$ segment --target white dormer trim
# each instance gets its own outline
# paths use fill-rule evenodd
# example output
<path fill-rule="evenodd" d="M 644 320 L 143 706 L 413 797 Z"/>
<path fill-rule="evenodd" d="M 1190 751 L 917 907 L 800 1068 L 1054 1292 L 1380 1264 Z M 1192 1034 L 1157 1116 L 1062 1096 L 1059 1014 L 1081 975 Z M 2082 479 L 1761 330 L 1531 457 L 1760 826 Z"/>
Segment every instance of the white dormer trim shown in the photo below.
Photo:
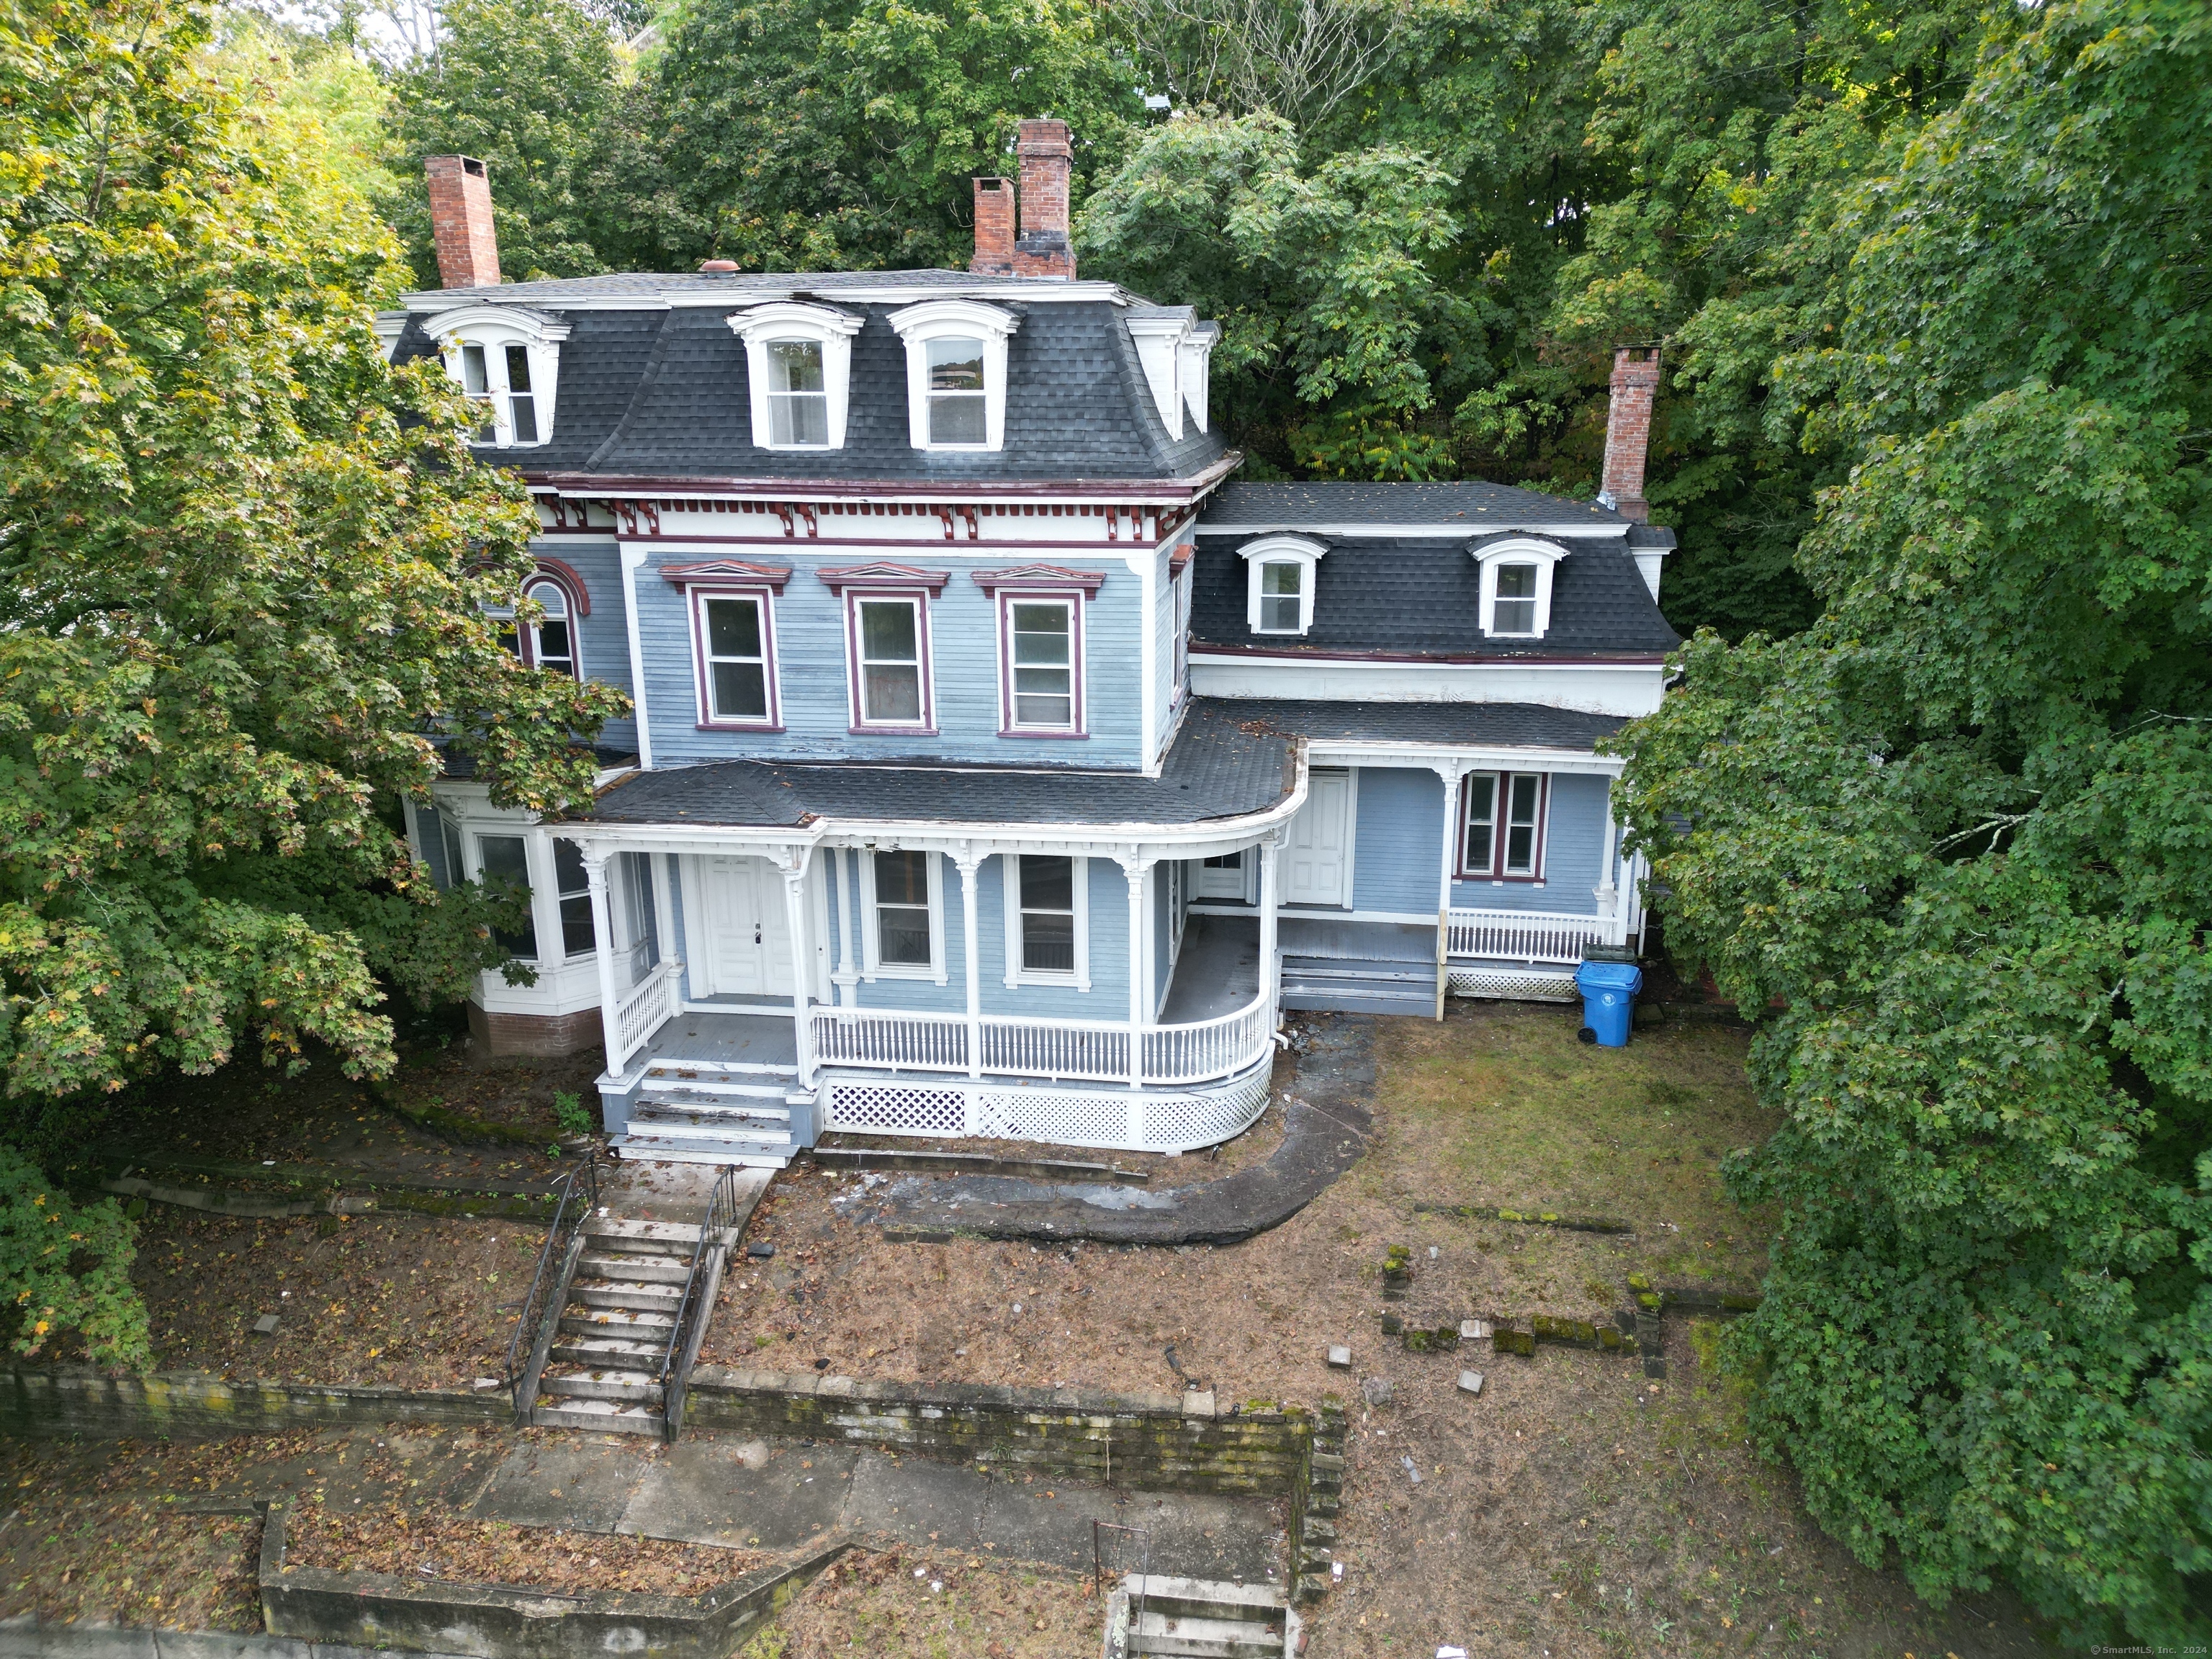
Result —
<path fill-rule="evenodd" d="M 1328 550 L 1325 544 L 1307 538 L 1288 534 L 1261 537 L 1238 550 L 1248 564 L 1248 628 L 1252 633 L 1278 635 L 1304 635 L 1311 627 L 1318 562 Z M 1275 564 L 1293 564 L 1299 569 L 1298 622 L 1296 629 L 1262 625 L 1263 577 L 1266 567 Z"/>
<path fill-rule="evenodd" d="M 956 453 L 997 452 L 1003 448 L 1006 400 L 1007 342 L 1020 325 L 1020 318 L 999 307 L 972 301 L 951 299 L 924 301 L 895 312 L 888 319 L 906 348 L 910 441 L 915 449 Z M 929 437 L 928 376 L 927 347 L 930 341 L 950 337 L 978 337 L 983 344 L 986 441 L 980 444 L 933 443 Z"/>
<path fill-rule="evenodd" d="M 1486 637 L 1541 639 L 1548 631 L 1555 565 L 1568 555 L 1566 550 L 1554 543 L 1529 537 L 1510 537 L 1472 550 L 1480 569 L 1480 625 Z M 1495 625 L 1499 570 L 1508 566 L 1534 566 L 1535 572 L 1533 629 L 1503 630 Z"/>
<path fill-rule="evenodd" d="M 436 317 L 434 331 L 447 372 L 457 385 L 467 386 L 464 349 L 473 346 L 483 349 L 488 381 L 483 395 L 491 416 L 491 436 L 481 441 L 502 447 L 533 447 L 550 441 L 556 406 L 560 344 L 569 337 L 570 325 L 544 314 L 511 306 L 475 304 L 444 313 Z M 530 384 L 527 395 L 536 429 L 535 438 L 518 437 L 514 393 L 507 368 L 507 347 L 520 346 L 526 351 Z"/>
<path fill-rule="evenodd" d="M 386 311 L 375 313 L 372 326 L 380 343 L 384 357 L 390 362 L 404 331 L 409 319 L 409 313 Z"/>
<path fill-rule="evenodd" d="M 1180 441 L 1183 435 L 1185 398 L 1181 380 L 1184 348 L 1194 331 L 1194 319 L 1188 313 L 1124 318 L 1157 409 L 1172 440 Z"/>
<path fill-rule="evenodd" d="M 774 301 L 730 314 L 725 320 L 746 349 L 750 399 L 750 422 L 756 448 L 787 451 L 839 450 L 843 447 L 847 428 L 852 338 L 863 326 L 864 319 L 830 307 L 796 301 Z M 770 442 L 769 385 L 767 349 L 772 341 L 795 339 L 813 342 L 822 347 L 828 438 L 826 445 L 779 445 Z"/>
<path fill-rule="evenodd" d="M 1209 323 L 1198 325 L 1176 348 L 1181 399 L 1198 432 L 1209 430 L 1210 355 L 1220 335 L 1217 325 Z"/>

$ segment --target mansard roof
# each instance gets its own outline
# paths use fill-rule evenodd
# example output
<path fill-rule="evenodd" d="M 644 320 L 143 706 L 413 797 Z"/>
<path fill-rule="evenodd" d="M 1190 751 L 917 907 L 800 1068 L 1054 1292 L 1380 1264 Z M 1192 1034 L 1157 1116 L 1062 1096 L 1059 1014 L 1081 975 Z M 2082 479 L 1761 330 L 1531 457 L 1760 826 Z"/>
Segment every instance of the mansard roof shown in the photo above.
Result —
<path fill-rule="evenodd" d="M 1287 799 L 1297 781 L 1293 741 L 1279 728 L 1241 717 L 1237 703 L 1194 697 L 1158 778 L 1131 772 L 1078 772 L 932 766 L 926 758 L 834 763 L 793 763 L 760 760 L 702 763 L 637 774 L 605 791 L 582 819 L 605 823 L 799 828 L 822 818 L 995 826 L 1191 825 L 1262 812 Z"/>
<path fill-rule="evenodd" d="M 1566 553 L 1553 570 L 1549 629 L 1540 639 L 1487 637 L 1481 627 L 1480 570 L 1472 551 L 1516 526 L 1505 521 L 1474 536 L 1306 533 L 1330 549 L 1316 564 L 1311 625 L 1303 635 L 1255 634 L 1248 625 L 1248 567 L 1239 550 L 1259 530 L 1260 520 L 1224 532 L 1212 504 L 1199 526 L 1190 625 L 1192 650 L 1251 650 L 1275 656 L 1469 659 L 1647 659 L 1672 650 L 1680 638 L 1667 623 L 1637 566 L 1626 523 L 1613 515 L 1611 533 L 1559 538 Z M 1462 499 L 1534 495 L 1490 485 L 1395 485 L 1348 486 L 1382 498 L 1359 503 L 1362 511 L 1385 511 L 1391 491 L 1445 489 L 1467 493 Z M 1242 490 L 1311 487 L 1230 484 L 1213 501 Z M 1535 495 L 1545 510 L 1589 506 Z M 1316 513 L 1324 525 L 1348 523 Z"/>
<path fill-rule="evenodd" d="M 566 324 L 551 439 L 539 447 L 483 452 L 533 478 L 744 484 L 750 480 L 957 483 L 1186 481 L 1218 473 L 1229 454 L 1221 435 L 1187 423 L 1180 441 L 1169 436 L 1124 321 L 1139 307 L 1112 284 L 993 278 L 934 270 L 764 276 L 630 274 L 411 295 L 395 362 L 434 353 L 437 315 L 460 304 L 517 306 Z M 747 352 L 726 320 L 731 313 L 778 297 L 830 299 L 864 321 L 853 343 L 846 441 L 842 449 L 796 452 L 757 448 L 752 441 Z M 981 297 L 1021 319 L 1008 343 L 1006 440 L 1000 452 L 918 451 L 910 441 L 905 349 L 888 318 L 916 299 Z"/>

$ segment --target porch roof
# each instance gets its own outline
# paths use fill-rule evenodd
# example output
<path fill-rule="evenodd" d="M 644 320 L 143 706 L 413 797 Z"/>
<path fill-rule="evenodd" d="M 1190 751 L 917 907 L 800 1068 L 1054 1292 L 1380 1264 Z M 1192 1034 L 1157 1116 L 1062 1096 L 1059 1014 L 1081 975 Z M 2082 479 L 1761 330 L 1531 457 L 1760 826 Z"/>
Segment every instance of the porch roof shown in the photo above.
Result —
<path fill-rule="evenodd" d="M 1136 774 L 939 767 L 891 763 L 797 763 L 754 760 L 705 763 L 634 775 L 610 787 L 577 822 L 798 829 L 822 817 L 980 825 L 1190 824 L 1261 813 L 1287 799 L 1297 782 L 1294 743 L 1285 731 L 1245 717 L 1239 704 L 1216 699 L 1194 699 L 1158 778 Z"/>
<path fill-rule="evenodd" d="M 1452 702 L 1361 702 L 1238 698 L 1206 700 L 1230 711 L 1241 723 L 1322 741 L 1433 744 L 1441 747 L 1522 747 L 1592 752 L 1598 738 L 1615 733 L 1627 723 L 1626 718 L 1527 703 Z"/>

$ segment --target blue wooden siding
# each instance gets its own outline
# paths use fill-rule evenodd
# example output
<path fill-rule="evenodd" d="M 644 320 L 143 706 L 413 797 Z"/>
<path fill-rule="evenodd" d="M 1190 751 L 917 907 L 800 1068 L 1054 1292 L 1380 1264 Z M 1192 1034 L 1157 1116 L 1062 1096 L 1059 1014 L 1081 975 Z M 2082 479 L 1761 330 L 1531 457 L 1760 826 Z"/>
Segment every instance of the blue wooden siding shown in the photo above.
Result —
<path fill-rule="evenodd" d="M 1443 785 L 1437 775 L 1429 769 L 1359 769 L 1353 854 L 1353 908 L 1433 915 L 1437 908 L 1441 854 Z"/>
<path fill-rule="evenodd" d="M 1173 585 L 1170 580 L 1170 549 L 1164 549 L 1152 562 L 1153 602 L 1151 628 L 1153 652 L 1153 726 L 1148 744 L 1148 757 L 1160 755 L 1172 725 L 1173 709 L 1175 605 Z"/>
<path fill-rule="evenodd" d="M 631 680 L 625 603 L 618 550 L 614 543 L 580 542 L 563 538 L 534 543 L 532 552 L 561 561 L 575 571 L 584 582 L 589 597 L 590 614 L 574 620 L 581 669 L 586 677 L 631 691 Z M 599 741 L 616 749 L 633 749 L 636 743 L 635 720 L 626 718 L 607 722 Z"/>
<path fill-rule="evenodd" d="M 843 602 L 815 574 L 821 566 L 866 563 L 866 551 L 841 549 L 834 557 L 780 548 L 744 550 L 751 561 L 793 565 L 793 574 L 774 607 L 783 732 L 770 733 L 700 731 L 689 614 L 684 592 L 659 576 L 661 565 L 703 562 L 712 550 L 655 550 L 635 577 L 655 764 L 742 757 L 935 758 L 1033 767 L 1135 768 L 1142 764 L 1140 583 L 1118 559 L 1071 558 L 1069 567 L 1104 571 L 1106 580 L 1085 608 L 1085 685 L 1089 738 L 1068 740 L 1000 738 L 998 637 L 995 603 L 970 580 L 970 572 L 1023 562 L 1006 553 L 981 556 L 962 547 L 885 548 L 878 557 L 953 574 L 929 609 L 937 737 L 850 734 Z"/>
<path fill-rule="evenodd" d="M 1542 911 L 1579 915 L 1597 914 L 1595 890 L 1602 878 L 1607 836 L 1607 808 L 1608 779 L 1595 775 L 1554 774 L 1552 778 L 1544 864 L 1545 881 L 1540 884 L 1526 882 L 1460 881 L 1454 884 L 1454 906 L 1471 908 Z"/>
<path fill-rule="evenodd" d="M 1358 772 L 1353 890 L 1355 909 L 1434 915 L 1440 866 L 1443 787 L 1437 774 L 1425 769 L 1364 769 Z M 1607 843 L 1607 779 L 1598 776 L 1554 773 L 1552 779 L 1543 883 L 1455 880 L 1452 902 L 1461 908 L 1595 915 Z"/>
<path fill-rule="evenodd" d="M 1128 1009 L 1127 890 L 1118 866 L 1111 860 L 1088 860 L 1090 991 L 1070 985 L 1006 985 L 1004 859 L 994 855 L 977 870 L 979 1000 L 983 1013 L 1085 1020 L 1126 1021 Z M 939 860 L 943 892 L 945 985 L 925 979 L 883 977 L 855 987 L 857 1006 L 959 1013 L 965 1012 L 965 948 L 959 871 L 949 860 Z M 817 872 L 829 864 L 830 962 L 833 974 L 841 965 L 844 928 L 851 927 L 852 901 L 846 892 L 844 854 L 817 853 Z M 852 958 L 856 969 L 865 962 L 861 939 L 856 933 Z"/>

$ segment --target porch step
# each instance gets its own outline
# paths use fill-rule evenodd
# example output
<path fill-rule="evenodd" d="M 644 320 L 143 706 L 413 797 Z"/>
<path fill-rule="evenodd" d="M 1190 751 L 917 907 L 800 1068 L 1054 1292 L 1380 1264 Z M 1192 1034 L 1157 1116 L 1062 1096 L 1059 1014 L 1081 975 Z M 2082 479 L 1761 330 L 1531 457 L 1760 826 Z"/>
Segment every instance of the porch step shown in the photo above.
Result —
<path fill-rule="evenodd" d="M 635 1133 L 654 1132 L 635 1127 L 641 1124 L 704 1126 L 738 1134 L 788 1134 L 791 1118 L 787 1106 L 703 1104 L 647 1097 L 634 1104 L 629 1119 Z"/>
<path fill-rule="evenodd" d="M 714 1079 L 656 1077 L 649 1073 L 640 1086 L 641 1099 L 672 1102 L 696 1101 L 704 1105 L 720 1105 L 740 1102 L 768 1102 L 781 1105 L 789 1092 L 788 1085 L 781 1080 L 745 1082 Z"/>
<path fill-rule="evenodd" d="M 603 1370 L 549 1373 L 541 1381 L 541 1394 L 563 1396 L 563 1402 L 572 1400 L 629 1401 L 659 1405 L 662 1394 L 657 1371 Z"/>
<path fill-rule="evenodd" d="M 603 1247 L 627 1254 L 644 1252 L 680 1255 L 688 1261 L 696 1247 L 702 1230 L 695 1224 L 601 1218 L 587 1218 L 581 1231 L 588 1239 L 610 1242 Z"/>
<path fill-rule="evenodd" d="M 577 1283 L 572 1289 L 570 1305 L 594 1310 L 614 1310 L 674 1314 L 681 1302 L 683 1289 L 681 1283 L 672 1285 L 635 1282 L 599 1281 Z"/>
<path fill-rule="evenodd" d="M 550 1350 L 550 1359 L 566 1369 L 575 1368 L 615 1370 L 650 1365 L 657 1370 L 665 1354 L 665 1339 L 659 1342 L 644 1342 L 619 1338 L 573 1336 L 566 1334 L 557 1336 Z"/>
<path fill-rule="evenodd" d="M 787 1124 L 771 1120 L 738 1119 L 694 1121 L 657 1116 L 631 1119 L 626 1139 L 663 1140 L 680 1145 L 741 1144 L 790 1149 L 793 1144 Z"/>
<path fill-rule="evenodd" d="M 787 1142 L 774 1146 L 765 1142 L 750 1143 L 722 1142 L 718 1149 L 709 1150 L 639 1137 L 623 1136 L 610 1143 L 618 1157 L 640 1160 L 780 1170 L 787 1167 L 797 1150 Z"/>
<path fill-rule="evenodd" d="M 657 1342 L 664 1350 L 675 1325 L 673 1314 L 614 1309 L 578 1310 L 572 1305 L 564 1310 L 558 1328 L 561 1334 L 587 1338 L 617 1338 L 644 1342 Z"/>
<path fill-rule="evenodd" d="M 723 1079 L 736 1081 L 771 1077 L 796 1077 L 797 1063 L 648 1060 L 641 1073 L 645 1078 L 703 1081 Z"/>
<path fill-rule="evenodd" d="M 1434 1014 L 1437 982 L 1434 963 L 1404 960 L 1370 961 L 1338 957 L 1285 957 L 1282 970 L 1282 1002 L 1285 1009 L 1399 1014 Z"/>

